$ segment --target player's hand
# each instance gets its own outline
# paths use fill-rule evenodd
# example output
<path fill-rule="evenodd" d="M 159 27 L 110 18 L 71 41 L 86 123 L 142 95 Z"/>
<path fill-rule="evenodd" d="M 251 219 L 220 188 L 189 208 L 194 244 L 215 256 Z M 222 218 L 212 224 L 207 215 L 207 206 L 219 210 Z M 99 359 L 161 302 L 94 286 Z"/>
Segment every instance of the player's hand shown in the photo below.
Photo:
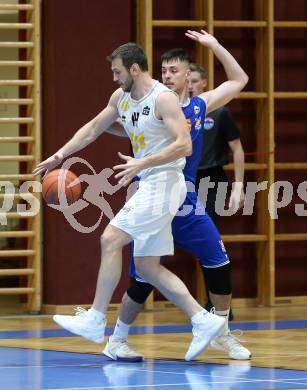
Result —
<path fill-rule="evenodd" d="M 44 173 L 43 177 L 44 177 L 53 169 L 60 164 L 63 159 L 63 154 L 61 153 L 55 153 L 55 154 L 38 164 L 34 170 L 32 171 L 33 175 L 39 175 Z"/>
<path fill-rule="evenodd" d="M 119 152 L 118 154 L 120 158 L 124 160 L 126 164 L 123 164 L 117 165 L 112 168 L 115 170 L 121 170 L 121 172 L 117 173 L 115 176 L 116 179 L 120 179 L 119 182 L 122 186 L 126 186 L 132 181 L 134 177 L 138 175 L 140 171 L 141 171 L 145 168 L 142 160 L 133 158 L 134 157 L 124 155 Z"/>
<path fill-rule="evenodd" d="M 218 43 L 217 39 L 212 35 L 203 30 L 200 32 L 192 30 L 186 30 L 188 31 L 184 34 L 188 37 L 193 40 L 198 42 L 203 45 L 209 48 L 213 49 Z"/>
<path fill-rule="evenodd" d="M 229 202 L 229 208 L 232 209 L 236 210 L 236 211 L 242 208 L 244 204 L 245 196 L 242 183 L 235 183 L 234 189 L 232 191 Z"/>

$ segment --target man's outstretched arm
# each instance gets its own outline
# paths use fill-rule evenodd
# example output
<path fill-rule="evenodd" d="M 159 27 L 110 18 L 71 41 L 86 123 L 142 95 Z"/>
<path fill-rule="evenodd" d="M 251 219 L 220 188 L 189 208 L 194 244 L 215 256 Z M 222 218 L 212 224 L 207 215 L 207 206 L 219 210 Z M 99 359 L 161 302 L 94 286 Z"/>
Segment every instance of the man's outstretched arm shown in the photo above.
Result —
<path fill-rule="evenodd" d="M 57 152 L 47 159 L 43 161 L 34 169 L 33 174 L 38 175 L 51 170 L 61 163 L 64 158 L 75 153 L 84 148 L 89 144 L 96 140 L 118 117 L 117 103 L 122 93 L 122 89 L 118 89 L 112 95 L 107 106 L 93 119 L 78 130 L 70 140 L 61 148 Z"/>
<path fill-rule="evenodd" d="M 226 104 L 234 98 L 238 96 L 239 92 L 244 88 L 248 81 L 248 77 L 247 75 L 235 59 L 214 37 L 203 30 L 200 32 L 188 30 L 185 35 L 191 39 L 212 50 L 216 57 L 222 64 L 226 73 L 228 80 L 212 90 L 203 93 L 199 95 L 207 101 L 207 113 L 208 113 Z"/>

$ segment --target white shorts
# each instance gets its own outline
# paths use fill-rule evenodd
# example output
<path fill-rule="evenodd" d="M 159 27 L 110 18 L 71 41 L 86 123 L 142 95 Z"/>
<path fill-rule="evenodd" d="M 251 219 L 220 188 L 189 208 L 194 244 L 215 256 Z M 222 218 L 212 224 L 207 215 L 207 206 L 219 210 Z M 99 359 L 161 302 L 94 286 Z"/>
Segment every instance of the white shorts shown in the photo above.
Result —
<path fill-rule="evenodd" d="M 155 256 L 172 255 L 174 252 L 174 247 L 171 224 L 174 217 L 185 198 L 187 191 L 184 177 L 181 171 L 173 170 L 152 173 L 145 178 L 140 180 L 138 189 L 134 195 L 130 198 L 124 206 L 110 222 L 110 224 L 122 230 L 131 236 L 134 240 L 134 256 Z"/>

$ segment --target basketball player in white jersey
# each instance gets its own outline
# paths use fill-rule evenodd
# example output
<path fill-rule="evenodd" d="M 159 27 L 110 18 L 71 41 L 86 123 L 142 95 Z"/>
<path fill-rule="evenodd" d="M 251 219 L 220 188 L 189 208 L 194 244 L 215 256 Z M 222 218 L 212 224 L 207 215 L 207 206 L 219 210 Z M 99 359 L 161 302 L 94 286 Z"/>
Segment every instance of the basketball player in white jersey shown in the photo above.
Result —
<path fill-rule="evenodd" d="M 190 317 L 193 327 L 194 336 L 186 356 L 187 361 L 195 358 L 222 329 L 225 320 L 204 310 L 190 294 L 182 281 L 160 264 L 160 256 L 173 254 L 173 240 L 171 232 L 171 221 L 186 195 L 186 187 L 182 171 L 185 162 L 184 157 L 191 154 L 191 141 L 188 128 L 177 97 L 167 88 L 150 77 L 145 52 L 133 42 L 118 47 L 109 57 L 115 82 L 121 87 L 113 93 L 106 108 L 91 121 L 80 129 L 58 152 L 38 165 L 33 174 L 41 174 L 54 168 L 66 157 L 80 150 L 92 142 L 108 128 L 116 119 L 121 118 L 134 150 L 134 157 L 119 155 L 126 162 L 113 168 L 120 171 L 116 176 L 121 184 L 126 185 L 136 176 L 140 177 L 139 189 L 129 200 L 105 229 L 101 238 L 101 263 L 93 305 L 88 311 L 81 309 L 73 316 L 54 315 L 54 319 L 59 325 L 76 334 L 98 343 L 103 342 L 106 323 L 106 312 L 121 275 L 122 261 L 122 248 L 133 240 L 136 271 L 138 275 L 158 289 L 162 294 Z M 224 48 L 217 48 L 223 52 Z"/>

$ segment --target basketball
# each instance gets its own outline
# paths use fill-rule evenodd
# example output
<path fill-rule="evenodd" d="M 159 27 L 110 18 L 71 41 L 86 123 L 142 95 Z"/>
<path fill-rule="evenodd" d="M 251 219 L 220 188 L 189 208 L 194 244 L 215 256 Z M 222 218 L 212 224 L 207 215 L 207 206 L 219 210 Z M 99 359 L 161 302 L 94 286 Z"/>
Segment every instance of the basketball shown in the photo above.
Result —
<path fill-rule="evenodd" d="M 73 203 L 80 198 L 81 190 L 81 184 L 77 176 L 71 171 L 64 169 L 56 169 L 47 174 L 43 180 L 42 187 L 42 193 L 43 197 L 47 204 L 59 205 L 62 198 L 66 198 L 68 206 Z M 69 186 L 74 182 L 75 182 L 73 186 Z"/>

